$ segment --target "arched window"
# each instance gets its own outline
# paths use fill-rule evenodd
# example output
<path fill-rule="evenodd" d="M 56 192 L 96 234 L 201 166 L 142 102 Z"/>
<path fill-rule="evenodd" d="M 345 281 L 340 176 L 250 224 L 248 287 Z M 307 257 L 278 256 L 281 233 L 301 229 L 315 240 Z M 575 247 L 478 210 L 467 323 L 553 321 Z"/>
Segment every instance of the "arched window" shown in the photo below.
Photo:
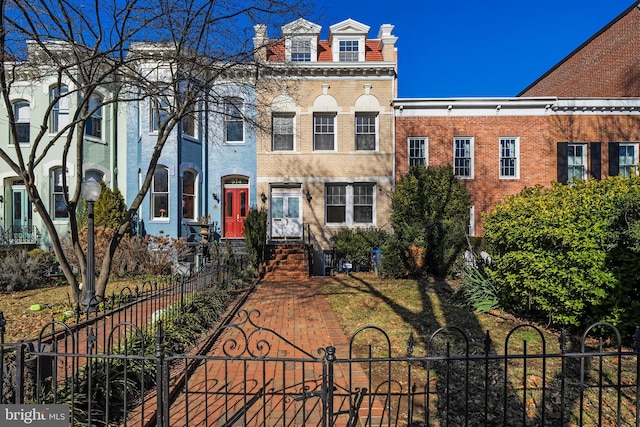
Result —
<path fill-rule="evenodd" d="M 22 100 L 16 101 L 13 105 L 13 109 L 16 125 L 17 143 L 22 144 L 28 144 L 30 141 L 30 106 L 29 102 Z"/>
<path fill-rule="evenodd" d="M 155 169 L 152 184 L 151 204 L 152 218 L 154 219 L 165 218 L 169 218 L 169 171 L 167 167 L 163 166 L 159 166 Z"/>
<path fill-rule="evenodd" d="M 195 220 L 197 215 L 196 210 L 197 177 L 197 175 L 192 171 L 188 170 L 183 172 L 182 191 L 182 207 L 183 211 L 182 213 L 183 219 L 191 220 Z"/>
<path fill-rule="evenodd" d="M 50 174 L 51 206 L 52 219 L 66 219 L 70 216 L 64 198 L 64 194 L 66 189 L 63 185 L 63 175 L 65 171 L 63 167 L 57 167 L 52 169 Z"/>
<path fill-rule="evenodd" d="M 90 97 L 88 109 L 89 109 L 90 116 L 86 122 L 85 127 L 85 135 L 97 138 L 102 138 L 102 110 L 103 98 L 97 95 L 93 95 Z"/>
<path fill-rule="evenodd" d="M 57 132 L 69 124 L 69 103 L 67 95 L 68 93 L 68 87 L 64 85 L 59 86 L 51 86 L 49 91 L 50 103 L 53 103 L 53 107 L 49 119 L 49 132 Z"/>

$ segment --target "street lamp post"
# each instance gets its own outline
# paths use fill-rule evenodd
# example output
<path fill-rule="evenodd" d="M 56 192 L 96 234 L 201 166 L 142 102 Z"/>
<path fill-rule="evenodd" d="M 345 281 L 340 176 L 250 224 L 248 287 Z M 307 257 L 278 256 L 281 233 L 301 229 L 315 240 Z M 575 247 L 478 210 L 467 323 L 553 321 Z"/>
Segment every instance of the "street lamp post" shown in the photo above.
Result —
<path fill-rule="evenodd" d="M 96 311 L 95 272 L 94 257 L 95 242 L 94 241 L 94 204 L 98 199 L 100 195 L 102 187 L 94 178 L 89 178 L 82 183 L 81 188 L 82 196 L 87 203 L 88 233 L 87 241 L 88 245 L 87 253 L 86 272 L 84 288 L 84 295 L 81 303 L 84 310 L 87 313 Z"/>

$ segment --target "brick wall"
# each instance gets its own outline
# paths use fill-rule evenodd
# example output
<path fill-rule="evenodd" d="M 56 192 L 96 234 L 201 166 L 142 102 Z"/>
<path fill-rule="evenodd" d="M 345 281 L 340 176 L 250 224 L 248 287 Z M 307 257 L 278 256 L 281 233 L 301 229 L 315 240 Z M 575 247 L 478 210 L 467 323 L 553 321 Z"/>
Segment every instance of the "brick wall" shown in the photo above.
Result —
<path fill-rule="evenodd" d="M 476 220 L 475 225 L 476 235 L 482 235 L 481 212 L 490 212 L 494 204 L 509 195 L 518 193 L 525 188 L 537 185 L 548 186 L 557 179 L 557 142 L 602 142 L 602 176 L 608 175 L 608 142 L 640 142 L 640 116 L 615 114 L 587 115 L 560 114 L 545 116 L 450 117 L 396 117 L 396 161 L 397 179 L 408 172 L 408 137 L 428 137 L 428 166 L 453 164 L 453 141 L 455 136 L 474 137 L 474 179 L 465 179 L 475 207 Z M 499 137 L 520 137 L 520 177 L 516 179 L 499 179 Z"/>
<path fill-rule="evenodd" d="M 598 97 L 635 97 L 640 95 L 640 10 L 634 5 L 560 63 L 523 92 L 521 96 Z"/>

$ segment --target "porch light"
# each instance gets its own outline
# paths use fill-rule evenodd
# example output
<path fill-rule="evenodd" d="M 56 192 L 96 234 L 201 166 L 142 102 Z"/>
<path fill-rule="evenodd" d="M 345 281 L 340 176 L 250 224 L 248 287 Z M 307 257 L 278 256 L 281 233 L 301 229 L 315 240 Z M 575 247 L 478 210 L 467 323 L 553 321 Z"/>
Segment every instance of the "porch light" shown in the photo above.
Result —
<path fill-rule="evenodd" d="M 311 203 L 312 197 L 308 189 L 307 188 L 306 195 L 306 199 L 308 203 Z"/>
<path fill-rule="evenodd" d="M 267 197 L 264 192 L 265 191 L 263 191 L 260 196 L 262 203 L 266 203 L 267 199 Z"/>

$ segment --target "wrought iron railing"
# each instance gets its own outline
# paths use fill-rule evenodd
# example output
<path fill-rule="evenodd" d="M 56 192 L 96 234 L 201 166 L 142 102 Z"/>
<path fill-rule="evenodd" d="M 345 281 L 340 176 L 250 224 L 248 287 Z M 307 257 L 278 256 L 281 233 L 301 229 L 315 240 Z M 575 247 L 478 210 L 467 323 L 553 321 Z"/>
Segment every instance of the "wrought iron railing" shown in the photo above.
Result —
<path fill-rule="evenodd" d="M 281 426 L 301 425 L 354 427 L 455 425 L 460 426 L 542 426 L 547 425 L 640 426 L 639 332 L 630 348 L 624 347 L 619 333 L 611 324 L 599 323 L 589 327 L 581 337 L 571 338 L 562 332 L 559 343 L 547 343 L 544 332 L 533 325 L 520 325 L 509 332 L 502 346 L 494 347 L 488 331 L 484 337 L 472 337 L 459 327 L 444 327 L 418 337 L 410 336 L 405 350 L 392 349 L 390 336 L 380 327 L 361 327 L 339 351 L 331 345 L 312 352 L 296 346 L 295 338 L 282 336 L 260 323 L 260 312 L 239 311 L 235 323 L 226 324 L 211 337 L 217 341 L 203 353 L 177 353 L 164 346 L 162 326 L 157 328 L 153 354 L 112 355 L 109 351 L 80 353 L 63 348 L 28 347 L 24 344 L 0 344 L 0 355 L 5 362 L 0 403 L 47 403 L 60 392 L 74 393 L 74 383 L 62 384 L 66 389 L 55 391 L 49 377 L 62 366 L 71 374 L 96 369 L 95 378 L 100 381 L 88 386 L 108 391 L 94 402 L 108 411 L 92 413 L 95 425 L 118 424 L 132 426 L 214 425 Z M 126 395 L 118 401 L 124 408 L 109 400 L 121 388 L 122 380 L 146 382 L 140 370 L 143 365 L 151 365 L 156 375 L 152 391 L 146 394 Z M 26 370 L 38 373 L 34 390 L 7 390 L 6 384 L 22 384 Z M 108 329 L 108 335 L 132 322 L 123 322 Z M 110 369 L 126 373 L 125 377 L 115 376 Z M 5 326 L 0 318 L 0 339 Z"/>
<path fill-rule="evenodd" d="M 39 244 L 41 238 L 41 234 L 38 228 L 34 225 L 17 225 L 13 224 L 8 229 L 4 231 L 1 239 L 5 245 L 17 245 L 32 244 L 36 245 Z"/>

